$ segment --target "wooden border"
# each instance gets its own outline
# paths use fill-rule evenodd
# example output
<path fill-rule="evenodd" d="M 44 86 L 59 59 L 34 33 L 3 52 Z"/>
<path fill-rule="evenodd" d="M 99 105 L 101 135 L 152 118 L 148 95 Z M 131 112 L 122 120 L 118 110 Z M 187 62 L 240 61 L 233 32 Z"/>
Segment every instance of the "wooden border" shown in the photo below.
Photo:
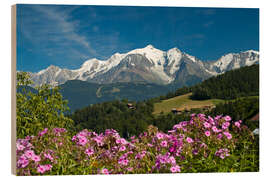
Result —
<path fill-rule="evenodd" d="M 17 41 L 16 32 L 16 5 L 12 5 L 11 8 L 11 173 L 14 175 L 16 175 L 16 39 Z"/>

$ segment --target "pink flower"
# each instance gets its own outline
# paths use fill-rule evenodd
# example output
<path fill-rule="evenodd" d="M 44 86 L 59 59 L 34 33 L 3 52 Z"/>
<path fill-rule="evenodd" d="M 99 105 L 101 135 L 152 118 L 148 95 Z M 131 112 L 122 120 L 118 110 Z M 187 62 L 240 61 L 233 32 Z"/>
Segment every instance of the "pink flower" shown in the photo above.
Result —
<path fill-rule="evenodd" d="M 44 165 L 38 165 L 37 169 L 37 173 L 38 172 L 42 174 L 47 171 L 50 171 L 52 167 L 52 165 L 48 164 Z"/>
<path fill-rule="evenodd" d="M 121 139 L 116 139 L 116 144 L 120 144 L 121 143 Z"/>
<path fill-rule="evenodd" d="M 202 148 L 207 148 L 207 145 L 204 143 L 203 143 L 199 146 Z"/>
<path fill-rule="evenodd" d="M 224 154 L 221 154 L 220 157 L 222 159 L 226 158 L 225 157 Z"/>
<path fill-rule="evenodd" d="M 46 164 L 45 166 L 44 164 L 45 171 L 50 171 L 52 167 L 52 165 L 50 164 Z"/>
<path fill-rule="evenodd" d="M 133 151 L 129 151 L 128 154 L 133 154 Z M 146 151 L 141 152 L 144 153 L 146 153 Z"/>
<path fill-rule="evenodd" d="M 221 118 L 223 117 L 220 115 L 217 116 L 213 119 L 216 121 L 217 121 Z"/>
<path fill-rule="evenodd" d="M 177 131 L 174 130 L 169 130 L 168 133 L 173 133 Z"/>
<path fill-rule="evenodd" d="M 180 167 L 177 165 L 173 166 L 170 168 L 170 170 L 172 173 L 180 172 Z"/>
<path fill-rule="evenodd" d="M 210 116 L 208 116 L 208 120 L 210 124 L 214 125 L 214 119 Z"/>
<path fill-rule="evenodd" d="M 173 129 L 177 130 L 175 129 L 181 129 L 182 127 L 182 125 L 178 124 L 177 124 L 173 126 Z"/>
<path fill-rule="evenodd" d="M 16 146 L 17 150 L 21 151 L 26 147 L 20 144 L 21 143 L 16 143 Z"/>
<path fill-rule="evenodd" d="M 241 127 L 239 126 L 241 126 L 239 121 L 238 121 L 234 123 L 235 126 L 239 128 Z"/>
<path fill-rule="evenodd" d="M 104 174 L 108 175 L 109 173 L 108 169 L 104 168 L 101 170 L 102 175 L 103 174 Z"/>
<path fill-rule="evenodd" d="M 171 152 L 175 152 L 175 147 L 170 147 L 169 150 Z"/>
<path fill-rule="evenodd" d="M 219 139 L 221 139 L 223 135 L 220 133 L 217 135 L 218 140 Z"/>
<path fill-rule="evenodd" d="M 157 133 L 156 136 L 158 139 L 163 139 L 164 135 L 161 133 Z"/>
<path fill-rule="evenodd" d="M 228 122 L 224 122 L 222 125 L 222 129 L 227 129 L 230 125 L 230 123 Z"/>
<path fill-rule="evenodd" d="M 22 160 L 21 167 L 24 168 L 29 164 L 29 161 L 27 160 L 23 161 Z"/>
<path fill-rule="evenodd" d="M 125 151 L 126 149 L 126 147 L 125 146 L 121 146 L 119 149 L 119 151 Z"/>
<path fill-rule="evenodd" d="M 33 155 L 31 158 L 33 161 L 38 162 L 42 159 L 39 158 L 41 157 L 37 155 Z"/>
<path fill-rule="evenodd" d="M 66 129 L 62 128 L 54 128 L 53 131 L 54 132 L 56 136 L 61 136 L 61 132 L 62 133 L 66 132 Z"/>
<path fill-rule="evenodd" d="M 204 127 L 206 128 L 210 128 L 211 126 L 211 124 L 207 122 L 204 122 Z"/>
<path fill-rule="evenodd" d="M 217 132 L 215 133 L 219 132 L 219 131 L 216 126 L 213 126 L 212 128 L 213 132 Z"/>
<path fill-rule="evenodd" d="M 104 138 L 102 134 L 101 134 L 98 136 L 93 138 L 93 139 L 97 144 L 98 146 L 102 146 L 104 144 L 103 140 Z"/>
<path fill-rule="evenodd" d="M 127 144 L 127 141 L 123 138 L 119 138 L 121 139 L 117 139 L 116 142 L 118 144 Z"/>
<path fill-rule="evenodd" d="M 214 155 L 221 157 L 219 158 L 224 159 L 226 156 L 230 156 L 229 151 L 227 148 L 222 148 L 224 149 L 220 149 L 214 153 L 216 154 Z"/>
<path fill-rule="evenodd" d="M 188 122 L 187 121 L 183 121 L 179 123 L 181 126 L 187 126 Z"/>
<path fill-rule="evenodd" d="M 84 131 L 79 132 L 77 135 L 78 138 L 82 137 L 86 137 L 88 135 L 88 131 L 86 130 L 82 130 Z M 94 134 L 94 133 L 93 132 L 93 134 Z"/>
<path fill-rule="evenodd" d="M 76 141 L 77 137 L 75 134 L 72 138 L 72 141 Z"/>
<path fill-rule="evenodd" d="M 94 150 L 91 148 L 89 148 L 85 150 L 85 155 L 86 153 L 89 157 L 90 156 L 94 154 Z"/>
<path fill-rule="evenodd" d="M 78 143 L 83 146 L 88 142 L 88 139 L 85 137 L 79 137 L 79 142 Z"/>
<path fill-rule="evenodd" d="M 49 154 L 45 153 L 44 152 L 44 157 L 48 159 L 52 162 L 54 158 L 50 155 L 52 154 L 47 153 Z"/>
<path fill-rule="evenodd" d="M 232 137 L 232 135 L 228 132 L 223 132 L 223 134 L 228 138 L 226 139 L 231 139 Z"/>
<path fill-rule="evenodd" d="M 227 121 L 231 121 L 231 117 L 230 116 L 226 116 L 223 118 Z"/>
<path fill-rule="evenodd" d="M 205 116 L 205 114 L 199 113 L 198 116 L 200 118 L 204 118 Z"/>
<path fill-rule="evenodd" d="M 186 141 L 189 143 L 193 143 L 194 142 L 192 138 L 188 137 L 187 136 Z"/>
<path fill-rule="evenodd" d="M 132 171 L 133 169 L 133 167 L 129 167 L 128 166 L 127 171 Z"/>
<path fill-rule="evenodd" d="M 208 138 L 211 134 L 210 131 L 205 131 L 205 134 Z"/>
<path fill-rule="evenodd" d="M 37 168 L 37 172 L 41 173 L 42 175 L 46 170 L 46 169 L 44 165 L 39 165 Z"/>
<path fill-rule="evenodd" d="M 159 144 L 163 147 L 167 147 L 167 141 L 163 141 Z"/>
<path fill-rule="evenodd" d="M 127 141 L 123 138 L 121 138 L 121 143 L 123 144 L 127 144 Z"/>
<path fill-rule="evenodd" d="M 120 159 L 118 162 L 118 164 L 126 166 L 128 165 L 129 160 L 125 159 Z"/>
<path fill-rule="evenodd" d="M 19 161 L 22 161 L 27 160 L 27 156 L 26 158 L 25 154 L 24 154 L 19 157 Z"/>
<path fill-rule="evenodd" d="M 39 132 L 39 134 L 37 135 L 42 136 L 47 133 L 48 129 L 49 128 L 45 128 L 43 131 Z"/>
<path fill-rule="evenodd" d="M 28 150 L 25 152 L 25 156 L 28 158 L 33 158 L 31 157 L 35 155 L 35 154 L 33 150 Z"/>
<path fill-rule="evenodd" d="M 170 155 L 169 160 L 172 165 L 175 165 L 176 161 L 174 157 L 172 155 L 171 157 Z"/>
<path fill-rule="evenodd" d="M 145 156 L 146 152 L 147 151 L 142 151 L 141 153 L 137 153 L 135 157 L 135 159 L 141 159 Z"/>
<path fill-rule="evenodd" d="M 24 155 L 20 156 L 20 157 L 17 163 L 18 166 L 23 168 L 27 166 L 29 163 L 29 162 L 26 156 Z"/>

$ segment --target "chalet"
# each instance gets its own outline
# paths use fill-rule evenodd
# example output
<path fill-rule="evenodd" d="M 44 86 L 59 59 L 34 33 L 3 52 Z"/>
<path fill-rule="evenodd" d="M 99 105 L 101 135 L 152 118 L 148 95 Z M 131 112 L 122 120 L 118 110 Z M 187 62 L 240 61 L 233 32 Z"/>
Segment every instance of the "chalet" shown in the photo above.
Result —
<path fill-rule="evenodd" d="M 170 111 L 174 114 L 181 114 L 182 112 L 182 110 L 177 108 L 174 108 Z"/>
<path fill-rule="evenodd" d="M 211 105 L 207 106 L 203 106 L 202 109 L 203 111 L 207 111 L 211 110 L 217 106 L 212 105 L 214 106 L 209 106 Z"/>
<path fill-rule="evenodd" d="M 186 113 L 188 113 L 192 110 L 189 108 L 183 108 L 185 109 L 181 108 L 173 108 L 171 111 L 172 113 L 177 114 Z"/>
<path fill-rule="evenodd" d="M 127 106 L 129 109 L 135 109 L 133 105 L 134 104 L 128 103 Z"/>
<path fill-rule="evenodd" d="M 192 110 L 190 108 L 186 108 L 185 107 L 184 112 L 188 113 Z"/>
<path fill-rule="evenodd" d="M 210 110 L 211 108 L 211 106 L 203 106 L 202 109 L 204 111 Z"/>

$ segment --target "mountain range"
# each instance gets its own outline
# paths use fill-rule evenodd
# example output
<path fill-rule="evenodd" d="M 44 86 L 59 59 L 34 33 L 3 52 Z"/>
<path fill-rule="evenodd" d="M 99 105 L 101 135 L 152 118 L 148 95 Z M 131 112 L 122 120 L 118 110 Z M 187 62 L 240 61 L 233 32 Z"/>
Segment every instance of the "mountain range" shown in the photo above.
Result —
<path fill-rule="evenodd" d="M 214 61 L 204 61 L 179 50 L 178 48 L 173 48 L 166 51 L 159 50 L 151 45 L 149 45 L 140 49 L 135 49 L 124 54 L 116 53 L 106 60 L 90 59 L 84 62 L 79 69 L 65 69 L 52 65 L 47 68 L 36 73 L 29 72 L 32 80 L 33 80 L 34 84 L 33 86 L 39 86 L 46 83 L 55 86 L 61 85 L 70 80 L 77 80 L 100 84 L 125 83 L 141 82 L 162 85 L 168 85 L 177 84 L 178 87 L 192 85 L 202 81 L 212 76 L 218 75 L 230 70 L 259 63 L 259 52 L 252 50 L 236 53 L 230 53 L 225 55 Z"/>

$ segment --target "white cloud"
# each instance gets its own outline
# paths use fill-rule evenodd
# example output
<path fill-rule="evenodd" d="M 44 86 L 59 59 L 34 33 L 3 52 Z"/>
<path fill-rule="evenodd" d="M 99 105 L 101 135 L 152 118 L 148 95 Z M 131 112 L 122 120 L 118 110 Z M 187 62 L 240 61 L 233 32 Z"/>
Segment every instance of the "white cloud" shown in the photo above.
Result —
<path fill-rule="evenodd" d="M 79 55 L 77 50 L 75 54 L 69 54 L 73 57 L 75 56 L 83 57 L 98 56 L 97 52 L 91 45 L 86 36 L 77 32 L 78 21 L 71 20 L 69 15 L 74 8 L 68 8 L 67 11 L 59 11 L 56 6 L 36 6 L 31 6 L 31 9 L 26 9 L 31 12 L 22 12 L 23 14 L 21 24 L 21 30 L 25 38 L 40 48 L 39 50 L 45 52 L 43 53 L 52 56 L 52 54 L 56 54 L 60 55 L 64 51 L 69 53 L 74 52 L 77 48 L 81 49 L 80 53 Z M 33 14 L 37 14 L 37 16 L 33 18 Z M 57 51 L 59 52 L 52 53 L 52 51 Z"/>
<path fill-rule="evenodd" d="M 83 46 L 93 55 L 97 55 L 96 50 L 91 47 L 90 42 L 88 42 L 86 37 L 76 32 L 75 26 L 76 24 L 71 21 L 68 21 L 69 16 L 68 15 L 68 14 L 62 11 L 62 12 L 56 10 L 55 8 L 47 6 L 41 7 L 43 6 L 38 6 L 36 9 L 40 12 L 45 14 L 50 19 L 56 23 L 59 31 L 62 32 L 65 37 L 66 40 L 74 41 L 76 43 Z"/>
<path fill-rule="evenodd" d="M 72 67 L 77 68 L 86 60 L 91 58 L 106 59 L 118 51 L 121 44 L 120 37 L 120 33 L 111 29 L 108 31 L 98 23 L 107 18 L 108 17 L 98 13 L 91 6 L 82 8 L 81 6 L 68 6 L 40 5 L 26 5 L 20 10 L 19 19 L 19 28 L 21 32 L 19 33 L 22 37 L 22 44 L 27 44 L 27 48 L 32 48 L 31 55 L 34 58 L 43 56 L 47 64 L 57 64 L 62 67 L 72 66 Z M 125 47 L 131 46 L 125 42 Z"/>

